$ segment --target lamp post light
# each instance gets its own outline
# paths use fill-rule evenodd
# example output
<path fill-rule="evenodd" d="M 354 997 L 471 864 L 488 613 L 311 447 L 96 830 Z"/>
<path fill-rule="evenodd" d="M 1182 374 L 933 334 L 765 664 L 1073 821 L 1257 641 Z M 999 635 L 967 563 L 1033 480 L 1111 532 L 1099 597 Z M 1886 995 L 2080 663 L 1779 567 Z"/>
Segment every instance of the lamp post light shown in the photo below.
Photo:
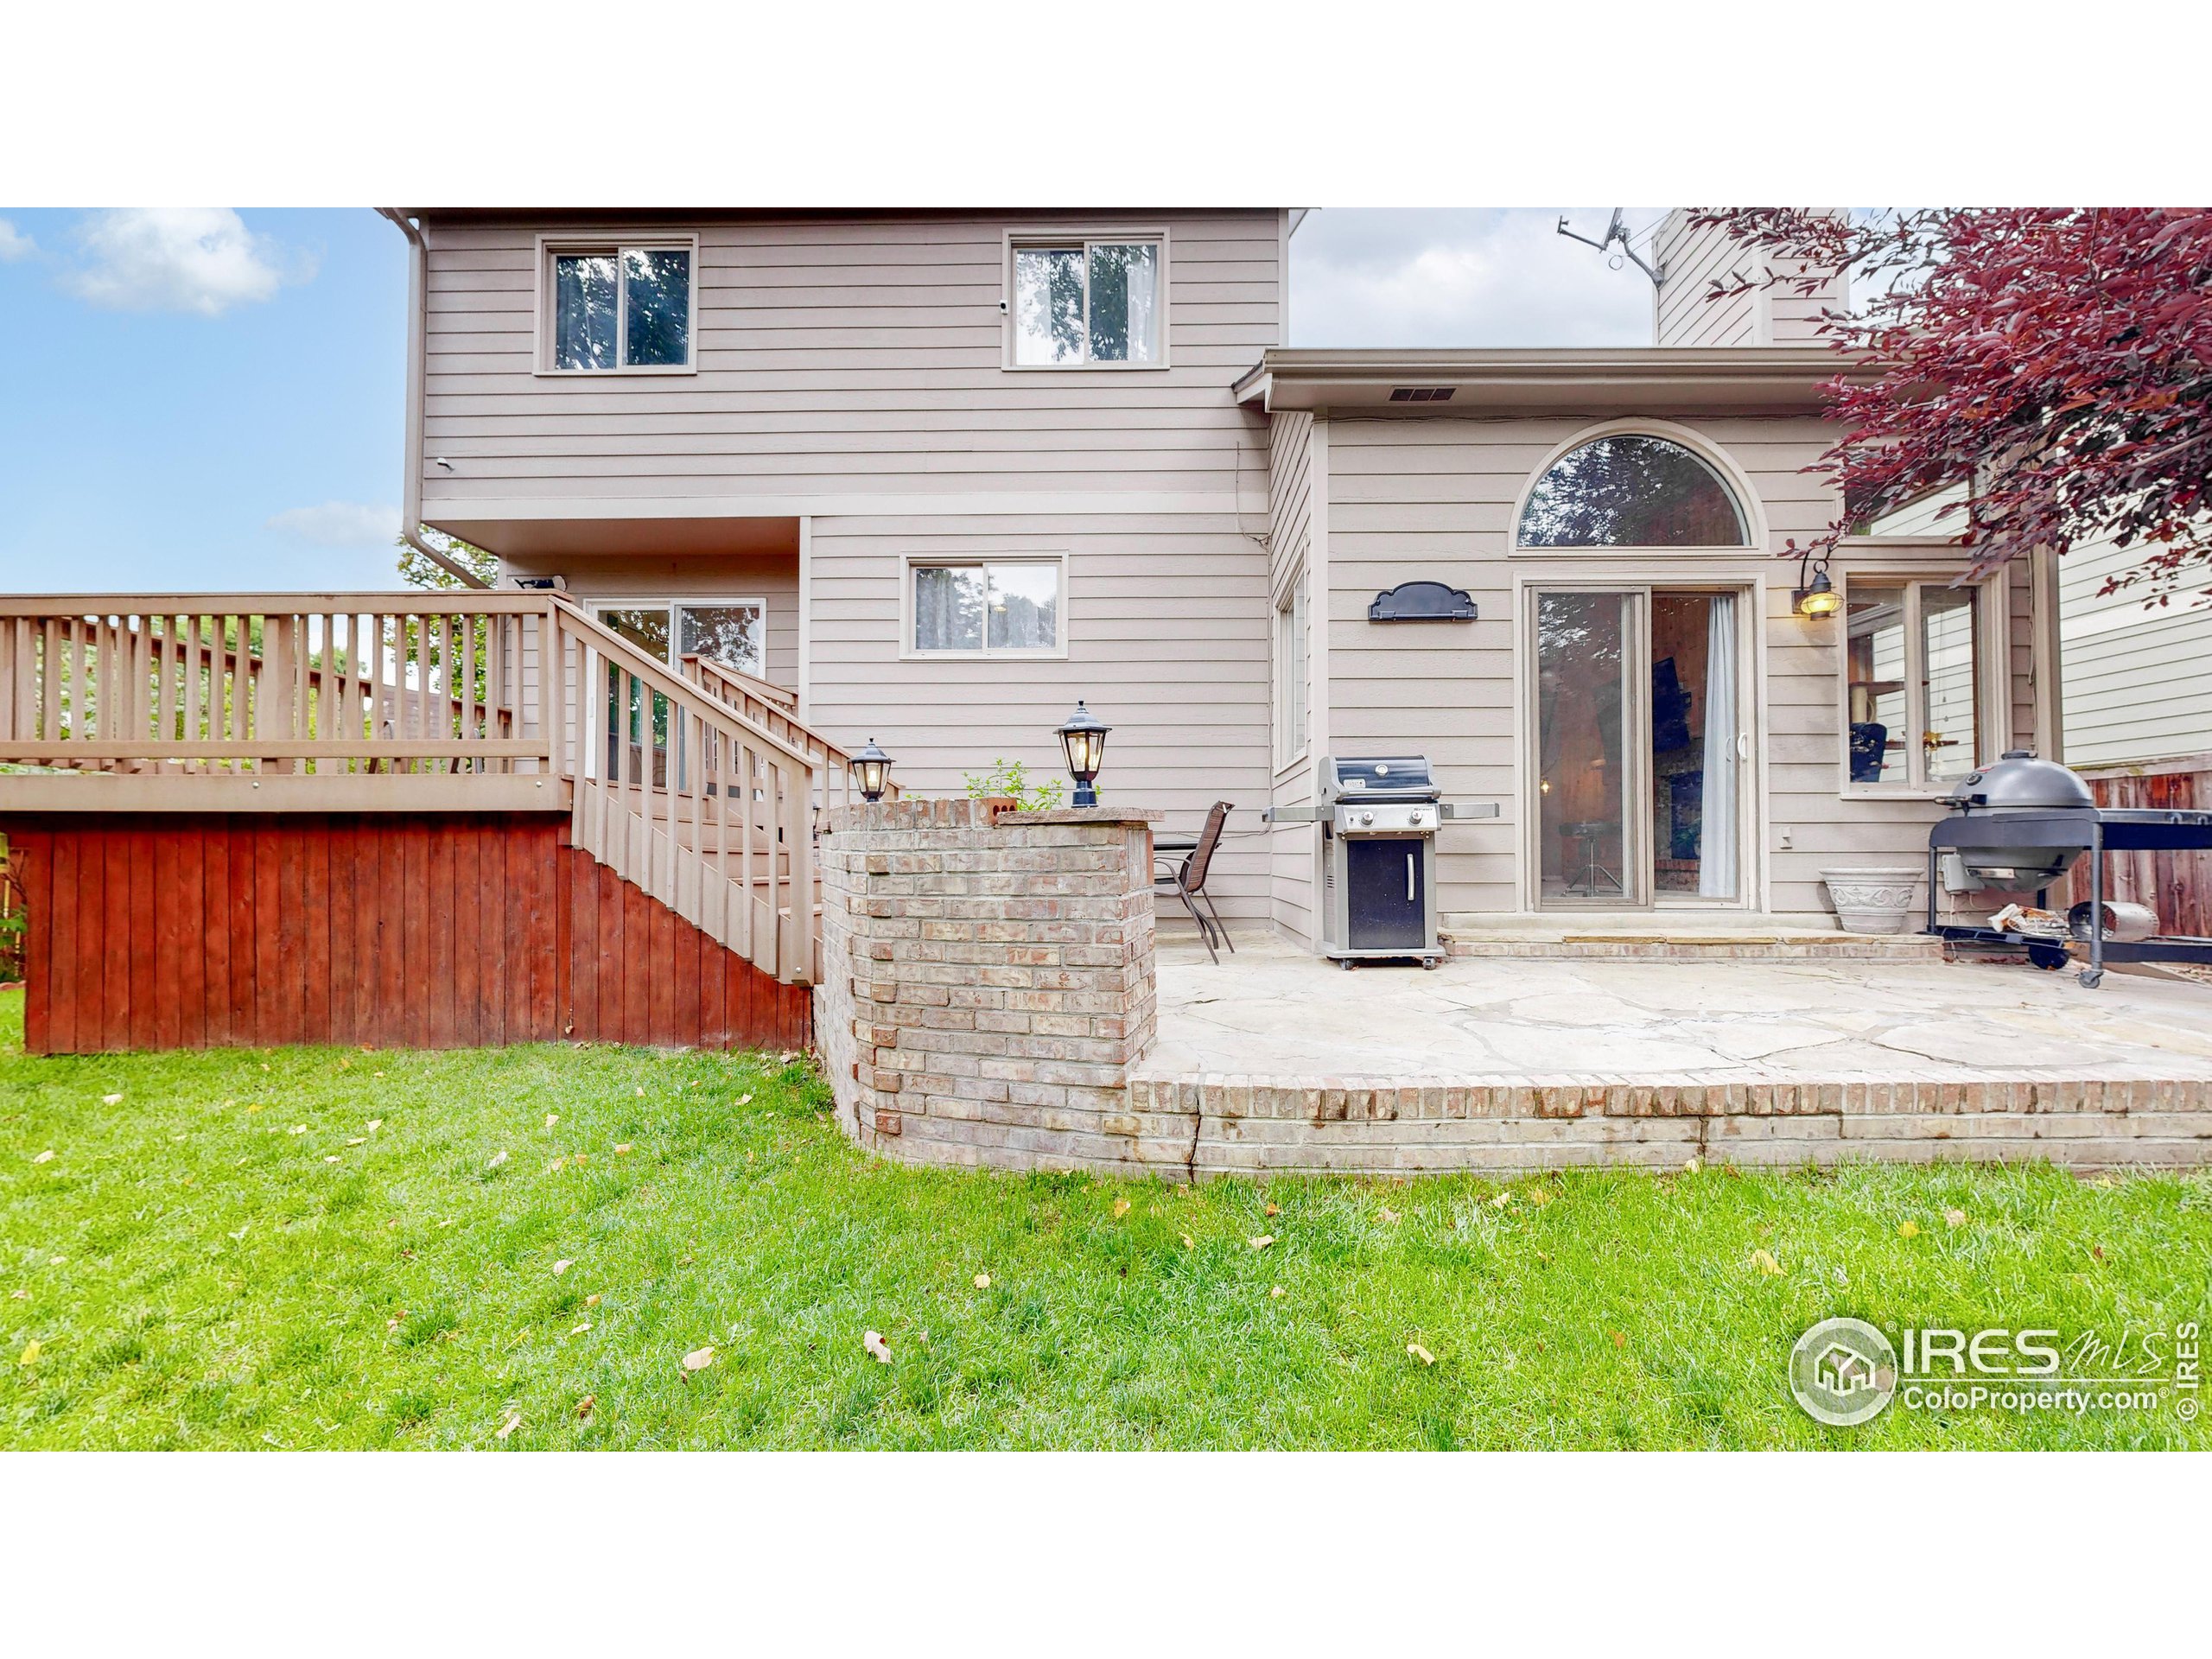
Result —
<path fill-rule="evenodd" d="M 1076 785 L 1072 804 L 1078 807 L 1096 806 L 1098 801 L 1093 785 L 1102 764 L 1106 736 L 1111 728 L 1096 719 L 1080 699 L 1076 709 L 1058 729 L 1070 772 Z"/>
<path fill-rule="evenodd" d="M 870 804 L 879 801 L 887 786 L 892 758 L 879 747 L 872 737 L 864 747 L 851 757 L 851 766 L 863 799 Z"/>

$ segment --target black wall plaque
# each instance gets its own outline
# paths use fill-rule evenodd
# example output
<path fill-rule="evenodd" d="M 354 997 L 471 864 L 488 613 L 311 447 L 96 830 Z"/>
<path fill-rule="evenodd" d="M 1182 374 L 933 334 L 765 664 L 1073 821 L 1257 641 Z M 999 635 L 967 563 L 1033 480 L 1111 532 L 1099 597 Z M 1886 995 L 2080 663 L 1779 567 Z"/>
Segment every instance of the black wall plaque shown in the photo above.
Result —
<path fill-rule="evenodd" d="M 1379 594 L 1368 608 L 1369 620 L 1380 622 L 1423 621 L 1471 621 L 1478 619 L 1478 608 L 1466 591 L 1452 588 L 1440 582 L 1415 579 Z"/>

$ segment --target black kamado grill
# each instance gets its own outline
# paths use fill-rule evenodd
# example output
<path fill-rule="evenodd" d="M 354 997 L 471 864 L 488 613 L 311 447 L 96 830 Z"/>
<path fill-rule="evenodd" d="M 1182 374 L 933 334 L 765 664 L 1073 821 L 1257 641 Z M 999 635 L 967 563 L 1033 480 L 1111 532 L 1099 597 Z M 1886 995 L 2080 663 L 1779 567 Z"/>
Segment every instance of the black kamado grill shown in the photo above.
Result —
<path fill-rule="evenodd" d="M 2107 851 L 2168 851 L 2212 849 L 2212 811 L 2177 810 L 2100 808 L 2084 780 L 2062 765 L 2036 759 L 2029 750 L 2013 750 L 1961 780 L 1957 793 L 1943 798 L 1955 812 L 1932 827 L 1929 835 L 1927 931 L 1951 942 L 2024 951 L 2036 965 L 2056 969 L 2067 962 L 2065 942 L 1984 926 L 1941 925 L 1937 920 L 1938 882 L 1952 892 L 1984 888 L 2035 894 L 2038 906 L 2084 851 L 2090 858 L 2091 893 L 2086 931 L 2089 962 L 2079 976 L 2085 988 L 2099 984 L 2106 960 L 2212 963 L 2212 938 L 2162 936 L 2126 941 L 2107 937 L 2103 854 Z"/>

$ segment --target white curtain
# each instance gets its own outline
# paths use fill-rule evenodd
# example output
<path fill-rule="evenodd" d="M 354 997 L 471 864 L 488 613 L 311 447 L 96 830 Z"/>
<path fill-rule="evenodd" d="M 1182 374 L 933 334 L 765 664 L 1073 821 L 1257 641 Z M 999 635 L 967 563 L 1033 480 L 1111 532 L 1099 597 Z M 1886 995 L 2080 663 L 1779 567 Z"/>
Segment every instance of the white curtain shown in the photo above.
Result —
<path fill-rule="evenodd" d="M 1737 599 L 1732 595 L 1719 595 L 1711 600 L 1706 677 L 1699 886 L 1700 897 L 1732 899 L 1738 897 L 1738 719 L 1739 695 L 1736 634 Z"/>

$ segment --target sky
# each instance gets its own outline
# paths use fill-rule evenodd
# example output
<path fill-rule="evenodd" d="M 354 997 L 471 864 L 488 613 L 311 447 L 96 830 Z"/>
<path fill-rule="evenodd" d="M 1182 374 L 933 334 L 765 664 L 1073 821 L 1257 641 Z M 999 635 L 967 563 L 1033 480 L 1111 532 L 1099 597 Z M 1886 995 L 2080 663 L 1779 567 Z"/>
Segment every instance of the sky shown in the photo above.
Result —
<path fill-rule="evenodd" d="M 16 325 L 0 369 L 0 591 L 377 588 L 393 585 L 403 447 L 407 266 L 401 234 L 371 210 L 0 210 L 0 311 Z M 1650 290 L 1642 273 L 1554 233 L 1561 211 L 1586 234 L 1601 234 L 1610 210 L 1336 210 L 1310 214 L 1293 241 L 1292 345 L 1461 346 L 1637 345 L 1649 343 Z M 1658 209 L 1628 209 L 1632 231 L 1656 223 Z"/>

